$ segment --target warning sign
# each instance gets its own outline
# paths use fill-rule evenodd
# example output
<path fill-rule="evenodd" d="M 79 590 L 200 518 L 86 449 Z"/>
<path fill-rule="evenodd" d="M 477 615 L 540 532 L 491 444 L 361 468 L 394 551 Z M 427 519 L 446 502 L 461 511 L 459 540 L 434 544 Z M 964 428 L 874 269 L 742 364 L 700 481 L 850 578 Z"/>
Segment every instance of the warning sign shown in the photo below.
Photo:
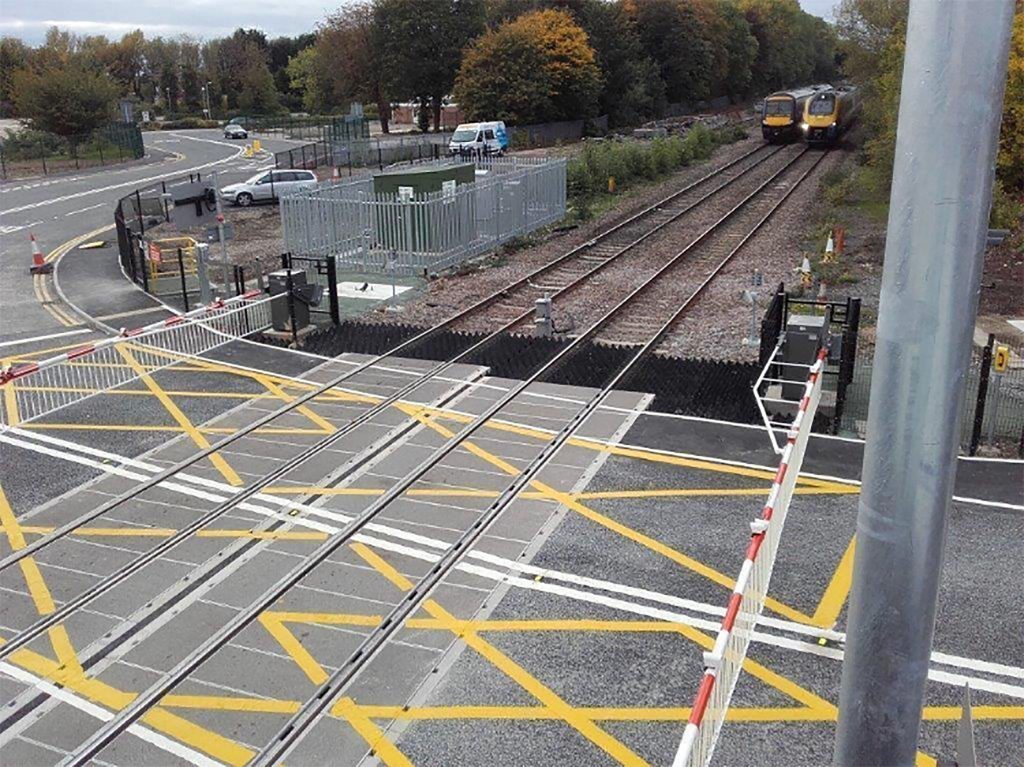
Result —
<path fill-rule="evenodd" d="M 1004 345 L 1000 345 L 995 348 L 992 364 L 993 372 L 1001 373 L 1006 372 L 1009 364 L 1009 351 L 1008 347 Z"/>
<path fill-rule="evenodd" d="M 154 242 L 150 242 L 148 248 L 148 256 L 150 261 L 156 263 L 161 263 L 162 257 L 161 250 L 158 244 Z"/>

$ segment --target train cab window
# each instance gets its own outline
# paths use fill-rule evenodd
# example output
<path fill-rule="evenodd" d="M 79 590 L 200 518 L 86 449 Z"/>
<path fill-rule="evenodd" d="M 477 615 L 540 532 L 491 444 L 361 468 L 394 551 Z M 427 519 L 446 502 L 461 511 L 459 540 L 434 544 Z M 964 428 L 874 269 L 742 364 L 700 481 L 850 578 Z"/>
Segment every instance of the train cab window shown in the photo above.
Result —
<path fill-rule="evenodd" d="M 786 99 L 779 99 L 775 100 L 766 100 L 764 107 L 764 116 L 788 116 L 792 115 L 793 109 L 793 104 L 792 100 Z"/>
<path fill-rule="evenodd" d="M 835 96 L 831 94 L 819 94 L 812 99 L 809 109 L 809 114 L 814 115 L 828 115 L 833 113 L 835 108 Z"/>

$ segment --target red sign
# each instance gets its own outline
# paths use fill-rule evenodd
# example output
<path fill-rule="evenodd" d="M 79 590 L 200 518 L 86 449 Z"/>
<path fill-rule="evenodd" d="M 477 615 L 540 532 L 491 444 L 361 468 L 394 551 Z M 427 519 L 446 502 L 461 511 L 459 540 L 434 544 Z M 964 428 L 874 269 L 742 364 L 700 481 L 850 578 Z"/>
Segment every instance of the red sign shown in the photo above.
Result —
<path fill-rule="evenodd" d="M 155 242 L 151 242 L 148 249 L 149 259 L 151 261 L 158 264 L 162 261 L 162 256 L 160 248 Z"/>

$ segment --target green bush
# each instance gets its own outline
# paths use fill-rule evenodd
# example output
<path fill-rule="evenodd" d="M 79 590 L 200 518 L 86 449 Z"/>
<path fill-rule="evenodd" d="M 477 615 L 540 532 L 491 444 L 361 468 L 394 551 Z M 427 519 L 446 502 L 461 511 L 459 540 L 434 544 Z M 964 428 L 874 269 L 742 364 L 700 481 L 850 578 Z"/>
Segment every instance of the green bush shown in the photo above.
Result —
<path fill-rule="evenodd" d="M 56 134 L 43 131 L 28 129 L 24 129 L 16 132 L 8 129 L 1 142 L 5 158 L 10 161 L 38 159 L 41 155 L 50 156 L 57 155 L 68 150 L 67 141 Z"/>
<path fill-rule="evenodd" d="M 206 128 L 216 128 L 220 126 L 219 121 L 206 119 L 198 117 L 185 117 L 180 119 L 158 122 L 144 123 L 143 128 L 147 130 L 176 130 Z"/>
<path fill-rule="evenodd" d="M 1007 229 L 1013 231 L 1024 225 L 1024 199 L 1017 198 L 1011 193 L 1007 191 L 1001 182 L 996 180 L 993 190 L 993 197 L 990 212 L 990 226 L 994 228 Z"/>

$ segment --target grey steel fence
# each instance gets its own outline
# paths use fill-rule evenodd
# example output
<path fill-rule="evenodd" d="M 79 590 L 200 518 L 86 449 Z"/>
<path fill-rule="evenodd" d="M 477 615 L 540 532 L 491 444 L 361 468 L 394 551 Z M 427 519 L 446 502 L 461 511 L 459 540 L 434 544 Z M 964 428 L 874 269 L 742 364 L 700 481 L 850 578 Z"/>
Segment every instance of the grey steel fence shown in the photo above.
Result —
<path fill-rule="evenodd" d="M 996 372 L 992 366 L 992 352 L 986 347 L 974 347 L 966 381 L 966 390 L 959 416 L 962 448 L 972 454 L 979 444 L 999 444 L 1020 445 L 1024 434 L 1024 349 L 1010 346 L 1009 365 L 1004 372 Z M 841 426 L 843 430 L 865 437 L 873 364 L 873 351 L 859 351 L 856 359 L 853 380 L 848 390 Z"/>
<path fill-rule="evenodd" d="M 476 157 L 476 182 L 406 200 L 392 194 L 374 192 L 372 177 L 321 185 L 318 189 L 284 196 L 280 202 L 284 250 L 298 256 L 333 256 L 339 269 L 407 275 L 441 271 L 488 251 L 509 240 L 562 219 L 566 209 L 566 164 L 564 158 Z"/>

